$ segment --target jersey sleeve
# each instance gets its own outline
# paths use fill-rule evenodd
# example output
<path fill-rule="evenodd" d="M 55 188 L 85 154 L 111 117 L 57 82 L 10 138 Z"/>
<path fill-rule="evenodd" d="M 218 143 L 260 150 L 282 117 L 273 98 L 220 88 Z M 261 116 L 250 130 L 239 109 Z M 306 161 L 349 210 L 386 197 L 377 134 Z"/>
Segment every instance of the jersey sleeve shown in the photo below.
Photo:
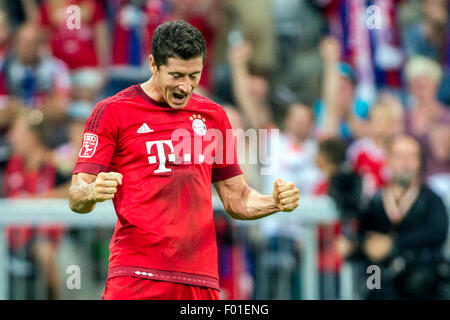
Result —
<path fill-rule="evenodd" d="M 118 124 L 113 114 L 110 102 L 100 102 L 95 107 L 86 123 L 83 135 L 83 140 L 76 165 L 73 174 L 82 173 L 97 174 L 101 172 L 107 172 L 114 153 L 116 149 L 117 133 Z"/>
<path fill-rule="evenodd" d="M 228 179 L 243 173 L 238 163 L 235 146 L 234 140 L 234 136 L 232 133 L 232 128 L 228 118 L 223 108 L 220 112 L 222 116 L 221 122 L 219 129 L 223 138 L 221 143 L 218 144 L 218 151 L 222 155 L 217 158 L 221 160 L 215 161 L 212 166 L 212 182 Z"/>

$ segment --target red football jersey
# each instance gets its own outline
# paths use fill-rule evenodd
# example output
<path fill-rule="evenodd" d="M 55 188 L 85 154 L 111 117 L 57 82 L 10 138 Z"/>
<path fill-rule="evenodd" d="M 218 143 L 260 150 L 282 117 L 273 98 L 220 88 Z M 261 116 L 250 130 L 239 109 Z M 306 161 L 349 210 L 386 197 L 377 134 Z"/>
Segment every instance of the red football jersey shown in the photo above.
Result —
<path fill-rule="evenodd" d="M 347 152 L 347 156 L 350 162 L 358 173 L 362 175 L 363 181 L 363 192 L 371 196 L 375 194 L 379 190 L 386 185 L 388 178 L 388 174 L 386 168 L 386 157 L 385 152 L 376 145 L 372 139 L 366 138 L 361 138 L 350 145 Z"/>
<path fill-rule="evenodd" d="M 218 288 L 217 250 L 213 216 L 211 183 L 233 177 L 242 173 L 237 161 L 230 123 L 222 107 L 201 96 L 194 94 L 183 109 L 177 110 L 164 103 L 154 101 L 142 89 L 140 85 L 134 85 L 98 103 L 86 124 L 83 143 L 75 169 L 74 174 L 81 172 L 93 174 L 112 171 L 119 172 L 123 175 L 123 185 L 119 186 L 113 201 L 118 218 L 110 247 L 109 277 L 127 275 Z"/>
<path fill-rule="evenodd" d="M 68 66 L 72 70 L 85 67 L 98 67 L 99 64 L 95 40 L 95 28 L 98 23 L 105 21 L 105 14 L 100 0 L 87 1 L 79 0 L 55 1 L 43 1 L 40 8 L 40 21 L 43 27 L 48 29 L 50 46 L 54 56 L 64 61 Z M 75 23 L 74 14 L 67 11 L 73 4 L 81 9 L 80 26 L 69 27 L 70 23 Z"/>

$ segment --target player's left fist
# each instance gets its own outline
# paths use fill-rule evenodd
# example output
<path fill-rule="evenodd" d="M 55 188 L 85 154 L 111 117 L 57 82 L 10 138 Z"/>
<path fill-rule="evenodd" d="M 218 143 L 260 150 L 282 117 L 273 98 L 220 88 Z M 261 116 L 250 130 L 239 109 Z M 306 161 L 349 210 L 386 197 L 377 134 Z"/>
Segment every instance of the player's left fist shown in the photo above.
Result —
<path fill-rule="evenodd" d="M 296 187 L 294 183 L 290 182 L 285 182 L 279 177 L 274 183 L 273 188 L 273 197 L 275 205 L 279 208 L 280 211 L 289 212 L 294 210 L 298 206 L 299 198 L 299 191 Z"/>

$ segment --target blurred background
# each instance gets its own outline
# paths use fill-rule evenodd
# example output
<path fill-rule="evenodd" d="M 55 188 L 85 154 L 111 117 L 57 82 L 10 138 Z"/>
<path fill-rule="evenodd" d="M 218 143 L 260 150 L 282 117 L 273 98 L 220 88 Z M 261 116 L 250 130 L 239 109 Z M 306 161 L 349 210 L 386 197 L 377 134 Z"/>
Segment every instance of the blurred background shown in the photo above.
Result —
<path fill-rule="evenodd" d="M 66 200 L 72 172 L 79 151 L 84 125 L 97 101 L 149 78 L 148 56 L 151 52 L 151 36 L 157 25 L 171 19 L 183 19 L 198 28 L 206 39 L 208 54 L 198 91 L 224 106 L 234 129 L 280 129 L 279 140 L 264 139 L 271 162 L 250 163 L 249 156 L 258 152 L 256 145 L 248 143 L 238 156 L 250 186 L 271 194 L 273 181 L 278 177 L 295 182 L 303 197 L 298 210 L 291 214 L 278 214 L 259 221 L 237 222 L 230 219 L 215 200 L 215 215 L 219 253 L 221 297 L 227 299 L 450 299 L 450 250 L 448 216 L 450 197 L 450 8 L 448 0 L 74 0 L 0 0 L 0 198 L 0 299 L 100 299 L 107 275 L 108 247 L 115 221 L 111 206 L 100 206 L 89 219 L 69 212 Z M 73 266 L 80 267 L 81 288 L 70 286 Z M 262 175 L 261 170 L 274 164 L 278 164 L 273 175 Z"/>

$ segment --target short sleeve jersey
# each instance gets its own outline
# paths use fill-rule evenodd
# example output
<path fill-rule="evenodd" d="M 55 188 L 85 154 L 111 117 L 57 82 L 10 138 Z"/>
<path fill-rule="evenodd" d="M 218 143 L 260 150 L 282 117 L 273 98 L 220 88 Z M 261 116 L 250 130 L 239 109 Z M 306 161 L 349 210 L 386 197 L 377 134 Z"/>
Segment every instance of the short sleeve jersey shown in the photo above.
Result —
<path fill-rule="evenodd" d="M 119 186 L 113 201 L 118 218 L 110 247 L 109 277 L 127 275 L 218 288 L 217 251 L 213 215 L 211 183 L 233 177 L 242 173 L 237 161 L 231 126 L 223 108 L 210 100 L 194 93 L 184 109 L 176 110 L 164 103 L 155 101 L 144 92 L 140 85 L 134 85 L 98 103 L 86 124 L 83 140 L 74 174 L 83 173 L 97 174 L 111 171 L 120 172 L 123 176 L 123 184 Z"/>

